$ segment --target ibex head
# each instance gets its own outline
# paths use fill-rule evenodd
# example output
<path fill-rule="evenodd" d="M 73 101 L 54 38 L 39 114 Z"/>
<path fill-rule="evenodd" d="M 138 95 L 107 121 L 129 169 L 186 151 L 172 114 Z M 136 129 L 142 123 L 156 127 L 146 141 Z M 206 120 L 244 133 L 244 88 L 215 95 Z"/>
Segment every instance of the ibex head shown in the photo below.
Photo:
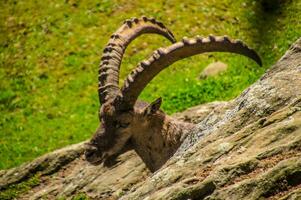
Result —
<path fill-rule="evenodd" d="M 87 160 L 92 163 L 97 164 L 105 160 L 122 152 L 126 149 L 133 148 L 131 143 L 129 145 L 130 140 L 134 133 L 140 132 L 141 133 L 145 132 L 153 127 L 150 127 L 155 124 L 163 121 L 164 114 L 159 110 L 161 103 L 161 97 L 149 105 L 142 102 L 138 102 L 133 108 L 126 110 L 120 110 L 116 109 L 116 106 L 110 103 L 102 105 L 100 112 L 100 121 L 101 123 L 93 137 L 87 147 L 85 154 Z"/>
<path fill-rule="evenodd" d="M 161 97 L 150 104 L 145 103 L 137 100 L 139 95 L 150 81 L 161 71 L 173 63 L 181 59 L 201 53 L 217 51 L 224 52 L 230 52 L 244 55 L 254 60 L 261 66 L 261 60 L 254 50 L 251 49 L 239 40 L 232 40 L 225 36 L 219 37 L 211 36 L 204 38 L 198 36 L 194 38 L 190 39 L 185 38 L 180 42 L 175 43 L 174 35 L 161 23 L 152 18 L 141 17 L 128 20 L 112 35 L 107 45 L 104 49 L 99 71 L 99 98 L 101 106 L 99 113 L 100 125 L 90 142 L 87 145 L 85 156 L 88 161 L 95 164 L 100 163 L 108 158 L 118 155 L 130 148 L 134 148 L 149 168 L 153 171 L 157 169 L 173 154 L 180 143 L 179 137 L 188 126 L 184 123 L 173 121 L 160 110 Z M 128 76 L 124 83 L 123 87 L 119 89 L 119 71 L 122 58 L 126 48 L 129 43 L 138 36 L 145 33 L 154 33 L 162 35 L 175 44 L 165 48 L 160 48 L 154 52 L 150 58 L 140 63 Z"/>

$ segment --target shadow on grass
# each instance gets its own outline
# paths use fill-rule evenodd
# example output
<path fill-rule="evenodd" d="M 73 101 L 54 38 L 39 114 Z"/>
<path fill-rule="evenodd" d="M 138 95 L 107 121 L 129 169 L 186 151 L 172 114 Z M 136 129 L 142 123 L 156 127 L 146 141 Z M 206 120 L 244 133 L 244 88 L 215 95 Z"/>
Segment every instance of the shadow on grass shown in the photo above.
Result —
<path fill-rule="evenodd" d="M 277 58 L 278 51 L 272 51 L 276 48 L 278 48 L 276 45 L 280 36 L 283 40 L 285 37 L 286 31 L 282 29 L 285 25 L 284 23 L 282 26 L 283 20 L 282 19 L 286 17 L 286 10 L 289 5 L 293 0 L 260 0 L 255 2 L 253 9 L 254 13 L 253 15 L 248 15 L 248 19 L 251 26 L 250 33 L 249 31 L 250 37 L 254 43 L 263 55 L 264 59 L 269 63 L 274 59 Z"/>

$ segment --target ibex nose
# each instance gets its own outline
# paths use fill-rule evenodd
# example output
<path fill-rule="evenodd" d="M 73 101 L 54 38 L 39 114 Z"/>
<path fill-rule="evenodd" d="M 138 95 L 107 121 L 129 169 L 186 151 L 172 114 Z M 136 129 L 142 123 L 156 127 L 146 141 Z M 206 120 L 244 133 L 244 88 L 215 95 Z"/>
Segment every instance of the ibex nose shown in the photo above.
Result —
<path fill-rule="evenodd" d="M 97 148 L 94 146 L 90 145 L 86 145 L 86 151 L 92 151 L 90 152 L 94 151 L 97 151 Z"/>
<path fill-rule="evenodd" d="M 92 157 L 95 152 L 96 151 L 90 150 L 86 150 L 85 153 L 86 158 L 88 158 Z"/>
<path fill-rule="evenodd" d="M 98 151 L 98 149 L 94 146 L 90 145 L 86 145 L 85 157 L 87 161 L 93 164 L 96 164 L 102 160 L 102 153 Z"/>

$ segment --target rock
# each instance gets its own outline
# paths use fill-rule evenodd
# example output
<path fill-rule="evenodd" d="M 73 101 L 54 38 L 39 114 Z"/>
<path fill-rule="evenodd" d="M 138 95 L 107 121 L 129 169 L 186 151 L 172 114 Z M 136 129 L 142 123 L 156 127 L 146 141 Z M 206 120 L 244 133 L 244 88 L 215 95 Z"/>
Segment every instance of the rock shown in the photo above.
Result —
<path fill-rule="evenodd" d="M 70 199 L 82 193 L 93 199 L 219 199 L 300 199 L 301 195 L 301 56 L 301 38 L 291 47 L 289 51 L 256 82 L 235 99 L 229 102 L 216 102 L 191 108 L 181 114 L 175 114 L 178 118 L 198 123 L 197 129 L 189 135 L 173 157 L 160 169 L 156 173 L 151 174 L 137 155 L 132 150 L 118 157 L 117 162 L 108 167 L 101 166 L 92 166 L 83 160 L 83 143 L 65 148 L 43 156 L 31 162 L 13 169 L 0 171 L 0 200 L 2 193 L 36 175 L 40 180 L 39 184 L 18 195 L 20 199 L 54 199 L 60 197 Z"/>
<path fill-rule="evenodd" d="M 204 78 L 215 76 L 221 73 L 226 71 L 228 67 L 228 65 L 222 62 L 218 61 L 219 62 L 215 62 L 210 64 L 206 67 L 205 68 L 200 75 L 200 79 L 206 79 Z"/>
<path fill-rule="evenodd" d="M 221 101 L 215 101 L 217 102 L 212 102 L 201 105 L 196 106 L 189 108 L 186 110 L 180 113 L 175 113 L 173 116 L 181 120 L 194 123 L 197 124 L 203 120 L 208 114 L 212 112 L 216 113 L 221 112 L 227 109 L 227 107 L 229 104 L 229 102 Z"/>

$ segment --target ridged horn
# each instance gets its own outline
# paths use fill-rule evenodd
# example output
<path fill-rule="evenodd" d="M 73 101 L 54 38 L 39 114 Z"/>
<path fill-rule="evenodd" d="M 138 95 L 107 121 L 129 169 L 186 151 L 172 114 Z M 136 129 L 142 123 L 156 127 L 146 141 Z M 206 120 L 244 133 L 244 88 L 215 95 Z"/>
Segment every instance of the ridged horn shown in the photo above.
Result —
<path fill-rule="evenodd" d="M 115 97 L 120 92 L 118 84 L 119 84 L 119 71 L 122 58 L 128 44 L 137 37 L 142 34 L 149 33 L 153 33 L 158 34 L 163 36 L 169 40 L 174 43 L 176 41 L 172 33 L 160 22 L 152 18 L 143 17 L 139 18 L 133 18 L 125 21 L 123 25 L 112 35 L 108 43 L 104 49 L 100 64 L 98 78 L 99 82 L 98 87 L 99 99 L 101 104 L 105 103 L 108 100 Z"/>
<path fill-rule="evenodd" d="M 261 59 L 255 51 L 239 40 L 232 40 L 227 36 L 223 36 L 219 37 L 210 35 L 209 37 L 205 38 L 198 36 L 192 39 L 184 38 L 180 41 L 166 48 L 160 48 L 153 53 L 150 58 L 139 63 L 137 67 L 128 75 L 121 90 L 120 102 L 118 102 L 120 109 L 128 109 L 132 107 L 135 103 L 138 97 L 143 90 L 150 81 L 161 71 L 167 67 L 175 62 L 184 58 L 203 53 L 208 52 L 229 52 L 243 55 L 250 58 L 254 61 L 261 66 L 262 64 Z"/>

